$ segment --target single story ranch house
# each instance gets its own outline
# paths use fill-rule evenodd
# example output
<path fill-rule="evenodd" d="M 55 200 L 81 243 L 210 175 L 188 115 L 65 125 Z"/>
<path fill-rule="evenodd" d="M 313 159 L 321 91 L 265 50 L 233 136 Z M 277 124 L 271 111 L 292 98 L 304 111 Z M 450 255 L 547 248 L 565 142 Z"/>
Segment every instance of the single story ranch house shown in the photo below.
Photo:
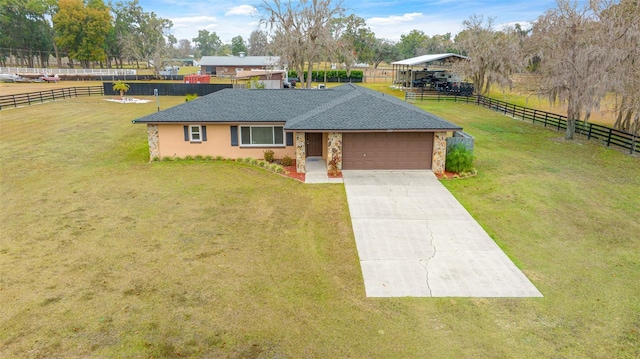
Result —
<path fill-rule="evenodd" d="M 296 160 L 297 172 L 305 173 L 307 157 L 321 157 L 328 163 L 335 158 L 339 169 L 387 169 L 391 170 L 430 169 L 437 173 L 443 173 L 446 153 L 446 138 L 454 131 L 462 131 L 460 127 L 394 97 L 352 84 L 345 84 L 334 88 L 297 90 L 285 89 L 263 90 L 239 89 L 225 89 L 183 104 L 134 120 L 134 124 L 146 124 L 151 159 L 168 157 L 205 156 L 221 156 L 225 158 L 262 158 L 266 149 L 274 150 L 275 158 L 291 157 Z"/>

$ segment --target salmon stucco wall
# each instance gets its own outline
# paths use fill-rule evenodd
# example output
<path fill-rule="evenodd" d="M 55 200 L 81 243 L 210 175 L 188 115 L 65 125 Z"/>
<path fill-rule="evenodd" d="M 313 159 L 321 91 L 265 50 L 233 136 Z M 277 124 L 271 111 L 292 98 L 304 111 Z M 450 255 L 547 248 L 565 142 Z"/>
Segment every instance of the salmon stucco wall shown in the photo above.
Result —
<path fill-rule="evenodd" d="M 157 134 L 159 144 L 156 157 L 161 158 L 167 157 L 182 158 L 189 156 L 220 156 L 233 159 L 250 157 L 261 160 L 264 156 L 264 151 L 268 149 L 273 150 L 275 159 L 280 159 L 287 156 L 295 159 L 295 146 L 291 146 L 269 147 L 265 146 L 255 147 L 233 146 L 231 144 L 230 125 L 212 124 L 206 124 L 207 137 L 207 141 L 199 142 L 190 142 L 184 140 L 184 129 L 182 124 L 165 124 L 157 126 Z"/>

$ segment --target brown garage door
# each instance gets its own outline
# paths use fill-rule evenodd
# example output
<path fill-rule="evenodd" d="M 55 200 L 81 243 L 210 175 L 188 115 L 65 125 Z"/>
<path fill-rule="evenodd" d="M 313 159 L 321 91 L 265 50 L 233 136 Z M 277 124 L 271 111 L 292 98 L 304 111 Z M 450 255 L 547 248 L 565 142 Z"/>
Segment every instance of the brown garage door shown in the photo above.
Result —
<path fill-rule="evenodd" d="M 392 132 L 388 133 L 343 133 L 343 170 L 353 169 L 431 169 L 433 144 L 433 133 L 419 132 Z"/>

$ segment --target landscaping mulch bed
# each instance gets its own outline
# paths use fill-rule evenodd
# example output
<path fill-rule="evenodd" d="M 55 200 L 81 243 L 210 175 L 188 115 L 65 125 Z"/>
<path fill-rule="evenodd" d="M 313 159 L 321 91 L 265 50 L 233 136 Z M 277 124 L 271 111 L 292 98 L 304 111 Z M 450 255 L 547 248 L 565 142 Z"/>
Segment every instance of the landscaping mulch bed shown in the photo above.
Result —
<path fill-rule="evenodd" d="M 442 172 L 444 173 L 436 173 L 436 177 L 440 180 L 450 180 L 467 178 L 476 176 L 477 175 L 477 171 L 476 171 L 469 173 L 458 173 L 446 171 Z"/>
<path fill-rule="evenodd" d="M 302 182 L 305 182 L 305 174 L 303 173 L 299 173 L 296 171 L 296 167 L 295 162 L 293 165 L 289 166 L 283 166 L 284 170 L 284 175 L 291 178 L 298 180 Z"/>

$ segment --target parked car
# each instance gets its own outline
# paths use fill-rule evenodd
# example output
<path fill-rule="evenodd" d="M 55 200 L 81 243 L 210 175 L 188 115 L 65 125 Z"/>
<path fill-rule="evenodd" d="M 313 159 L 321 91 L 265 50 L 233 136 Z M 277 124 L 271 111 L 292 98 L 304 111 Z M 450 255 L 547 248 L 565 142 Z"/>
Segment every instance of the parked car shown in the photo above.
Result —
<path fill-rule="evenodd" d="M 292 85 L 290 86 L 295 88 L 297 83 L 301 81 L 300 80 L 299 78 L 288 78 L 288 80 L 287 81 Z"/>

